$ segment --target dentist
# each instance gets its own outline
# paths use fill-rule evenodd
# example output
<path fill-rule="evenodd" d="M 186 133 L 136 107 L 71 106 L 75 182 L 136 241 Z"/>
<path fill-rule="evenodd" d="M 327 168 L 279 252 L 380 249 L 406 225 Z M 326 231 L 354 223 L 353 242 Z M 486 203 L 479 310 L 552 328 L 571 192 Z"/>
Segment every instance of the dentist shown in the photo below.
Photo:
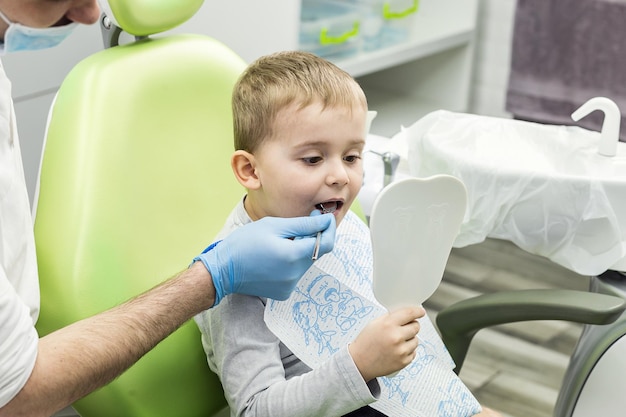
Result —
<path fill-rule="evenodd" d="M 39 291 L 32 220 L 24 176 L 11 94 L 11 86 L 0 64 L 0 417 L 49 416 L 117 377 L 157 344 L 196 314 L 215 305 L 227 294 L 238 293 L 281 299 L 287 298 L 299 279 L 310 266 L 315 238 L 309 237 L 322 230 L 321 252 L 333 250 L 335 223 L 332 215 L 288 219 L 266 218 L 244 227 L 196 258 L 191 266 L 159 286 L 115 308 L 70 325 L 39 339 L 35 326 L 39 311 Z M 100 13 L 96 0 L 0 0 L 0 53 L 49 48 L 61 42 L 77 24 L 93 24 L 99 19 Z"/>

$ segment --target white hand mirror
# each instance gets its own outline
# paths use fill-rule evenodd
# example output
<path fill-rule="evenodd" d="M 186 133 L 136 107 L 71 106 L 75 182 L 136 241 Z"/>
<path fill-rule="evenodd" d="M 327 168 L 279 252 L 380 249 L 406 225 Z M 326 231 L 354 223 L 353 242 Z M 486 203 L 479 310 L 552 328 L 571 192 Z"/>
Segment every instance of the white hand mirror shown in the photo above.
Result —
<path fill-rule="evenodd" d="M 373 253 L 373 291 L 377 300 L 388 309 L 392 309 L 409 305 L 420 305 L 430 297 L 440 284 L 449 255 L 465 214 L 467 199 L 466 189 L 462 182 L 453 176 L 445 175 L 438 175 L 428 178 L 409 178 L 395 182 L 384 188 L 377 197 L 373 205 L 370 218 L 370 229 Z"/>

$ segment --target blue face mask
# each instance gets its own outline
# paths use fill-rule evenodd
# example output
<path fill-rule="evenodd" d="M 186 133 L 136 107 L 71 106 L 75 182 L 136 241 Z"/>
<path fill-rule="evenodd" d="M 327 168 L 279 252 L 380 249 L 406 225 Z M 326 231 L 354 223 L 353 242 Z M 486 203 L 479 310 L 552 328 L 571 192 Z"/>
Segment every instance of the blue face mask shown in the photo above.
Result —
<path fill-rule="evenodd" d="M 67 38 L 78 24 L 73 23 L 62 26 L 43 28 L 33 28 L 9 21 L 7 17 L 0 11 L 0 18 L 6 22 L 9 26 L 4 35 L 4 42 L 0 46 L 0 54 L 5 54 L 14 52 L 39 50 L 53 47 L 57 45 Z"/>

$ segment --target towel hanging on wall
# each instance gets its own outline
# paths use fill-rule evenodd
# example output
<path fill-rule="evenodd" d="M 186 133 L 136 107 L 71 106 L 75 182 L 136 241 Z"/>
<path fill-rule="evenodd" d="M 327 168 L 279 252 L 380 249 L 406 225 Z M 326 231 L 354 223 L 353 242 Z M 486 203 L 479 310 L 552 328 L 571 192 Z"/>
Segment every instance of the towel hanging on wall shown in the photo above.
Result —
<path fill-rule="evenodd" d="M 626 110 L 626 23 L 626 0 L 517 0 L 514 25 L 510 76 L 506 100 L 506 110 L 512 113 L 516 118 L 550 124 L 574 124 L 570 116 L 582 103 L 595 96 L 606 96 L 616 102 L 621 109 Z M 603 119 L 602 112 L 595 112 L 588 117 L 575 124 L 594 130 L 600 130 Z M 621 140 L 626 141 L 626 115 L 622 113 L 622 124 Z"/>

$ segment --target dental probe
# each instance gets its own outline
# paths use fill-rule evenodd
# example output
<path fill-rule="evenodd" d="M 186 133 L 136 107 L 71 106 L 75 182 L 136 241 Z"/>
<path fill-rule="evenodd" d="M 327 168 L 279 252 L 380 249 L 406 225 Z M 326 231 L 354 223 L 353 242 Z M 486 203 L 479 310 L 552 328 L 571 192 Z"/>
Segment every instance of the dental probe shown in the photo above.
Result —
<path fill-rule="evenodd" d="M 317 232 L 315 245 L 314 247 L 314 251 L 311 259 L 314 261 L 318 259 L 320 246 L 321 236 L 321 231 L 320 231 L 318 232 Z"/>
<path fill-rule="evenodd" d="M 311 259 L 314 261 L 318 259 L 319 255 L 320 244 L 321 238 L 321 231 L 319 231 L 316 236 L 316 240 L 314 248 L 314 251 Z M 321 211 L 323 214 L 328 212 L 324 207 L 322 203 L 319 204 L 320 208 L 321 206 Z"/>

